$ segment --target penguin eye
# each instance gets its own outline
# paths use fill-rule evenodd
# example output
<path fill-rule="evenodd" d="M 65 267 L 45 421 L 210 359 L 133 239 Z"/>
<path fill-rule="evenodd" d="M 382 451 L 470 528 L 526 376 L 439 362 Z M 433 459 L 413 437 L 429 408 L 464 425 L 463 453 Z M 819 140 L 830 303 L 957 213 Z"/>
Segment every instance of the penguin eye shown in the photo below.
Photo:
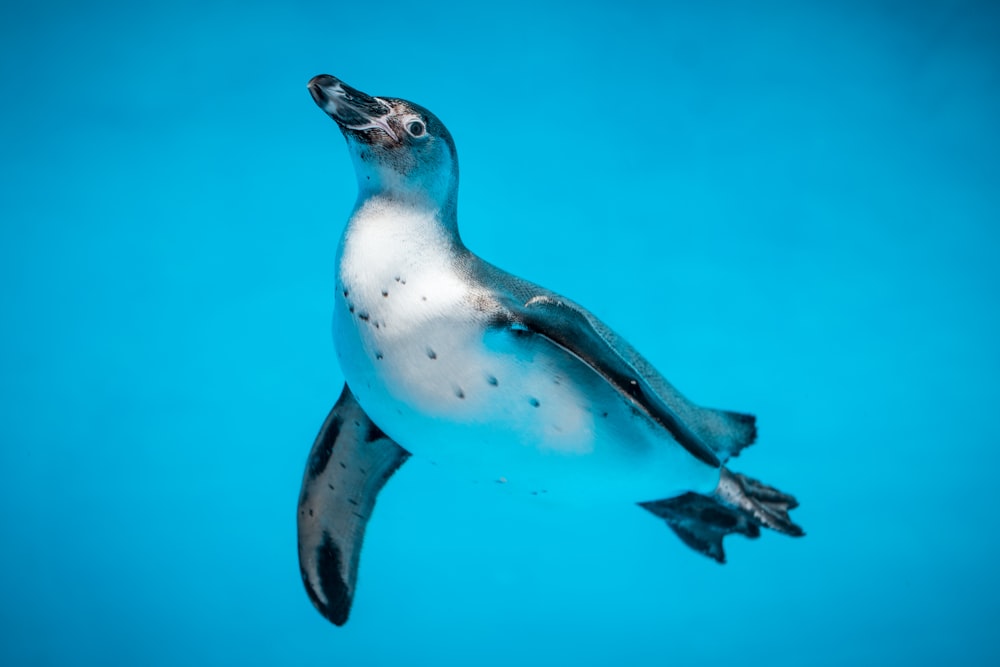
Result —
<path fill-rule="evenodd" d="M 414 137 L 419 137 L 425 134 L 426 129 L 424 123 L 419 120 L 413 120 L 406 125 L 406 129 L 409 134 Z"/>

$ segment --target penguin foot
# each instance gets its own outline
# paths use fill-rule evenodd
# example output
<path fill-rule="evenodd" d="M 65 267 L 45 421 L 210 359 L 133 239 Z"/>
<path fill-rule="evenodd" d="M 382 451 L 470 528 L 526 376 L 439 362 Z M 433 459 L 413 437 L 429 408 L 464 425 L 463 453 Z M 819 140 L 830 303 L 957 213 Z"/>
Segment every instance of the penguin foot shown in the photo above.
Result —
<path fill-rule="evenodd" d="M 644 509 L 665 520 L 668 525 L 689 547 L 721 563 L 726 563 L 722 540 L 728 534 L 739 533 L 751 538 L 758 538 L 762 526 L 793 537 L 804 536 L 804 531 L 790 519 L 788 512 L 799 505 L 794 497 L 739 473 L 732 473 L 723 467 L 719 485 L 710 496 L 692 492 L 662 500 L 639 503 Z"/>

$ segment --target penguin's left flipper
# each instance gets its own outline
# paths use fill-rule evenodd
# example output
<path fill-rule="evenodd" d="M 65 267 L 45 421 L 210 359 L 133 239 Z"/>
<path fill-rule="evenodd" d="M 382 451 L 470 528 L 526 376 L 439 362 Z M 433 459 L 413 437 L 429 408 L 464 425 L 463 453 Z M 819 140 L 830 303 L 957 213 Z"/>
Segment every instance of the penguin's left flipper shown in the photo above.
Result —
<path fill-rule="evenodd" d="M 298 504 L 298 548 L 301 575 L 310 599 L 323 616 L 338 626 L 346 623 L 355 590 L 359 557 L 365 530 L 379 492 L 389 478 L 409 458 L 409 453 L 386 436 L 368 417 L 345 384 L 342 394 L 326 419 L 315 441 L 307 462 Z"/>
<path fill-rule="evenodd" d="M 585 362 L 637 409 L 665 429 L 694 456 L 708 465 L 718 467 L 731 451 L 708 440 L 714 434 L 705 427 L 706 417 L 715 418 L 726 413 L 698 408 L 684 398 L 623 340 L 587 311 L 566 299 L 551 294 L 543 294 L 531 297 L 522 305 L 509 301 L 503 304 L 514 328 L 529 331 L 545 337 Z M 746 444 L 753 441 L 755 430 L 745 436 Z"/>

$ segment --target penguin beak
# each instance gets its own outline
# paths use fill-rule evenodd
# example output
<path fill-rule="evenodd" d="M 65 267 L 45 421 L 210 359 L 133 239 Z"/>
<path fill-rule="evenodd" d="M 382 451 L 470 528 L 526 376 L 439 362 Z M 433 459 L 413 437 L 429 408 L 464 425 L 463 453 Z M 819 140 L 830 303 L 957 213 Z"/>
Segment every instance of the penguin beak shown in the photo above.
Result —
<path fill-rule="evenodd" d="M 398 136 L 387 122 L 392 110 L 389 104 L 380 98 L 370 96 L 347 85 L 335 77 L 324 74 L 312 78 L 308 84 L 309 91 L 316 104 L 322 109 L 345 131 L 363 132 L 372 129 L 380 129 L 395 141 L 400 141 Z"/>

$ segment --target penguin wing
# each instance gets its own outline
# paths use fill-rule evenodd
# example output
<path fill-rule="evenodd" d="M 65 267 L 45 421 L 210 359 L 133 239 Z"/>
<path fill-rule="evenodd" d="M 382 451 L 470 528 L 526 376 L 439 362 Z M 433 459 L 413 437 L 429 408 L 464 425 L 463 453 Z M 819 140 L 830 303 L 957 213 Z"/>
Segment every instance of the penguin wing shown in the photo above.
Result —
<path fill-rule="evenodd" d="M 512 275 L 484 262 L 476 262 L 471 269 L 496 303 L 494 315 L 503 325 L 541 335 L 586 363 L 638 410 L 671 433 L 674 439 L 699 460 L 717 467 L 756 439 L 755 419 L 752 415 L 700 407 L 689 400 L 675 388 L 625 340 L 584 308 L 566 298 Z"/>
<path fill-rule="evenodd" d="M 301 575 L 310 599 L 323 616 L 338 626 L 346 624 L 355 589 L 359 557 L 365 530 L 378 493 L 390 477 L 409 458 L 409 453 L 387 437 L 368 417 L 345 384 L 343 392 L 326 419 L 316 439 L 308 459 L 298 503 L 298 548 Z"/>

